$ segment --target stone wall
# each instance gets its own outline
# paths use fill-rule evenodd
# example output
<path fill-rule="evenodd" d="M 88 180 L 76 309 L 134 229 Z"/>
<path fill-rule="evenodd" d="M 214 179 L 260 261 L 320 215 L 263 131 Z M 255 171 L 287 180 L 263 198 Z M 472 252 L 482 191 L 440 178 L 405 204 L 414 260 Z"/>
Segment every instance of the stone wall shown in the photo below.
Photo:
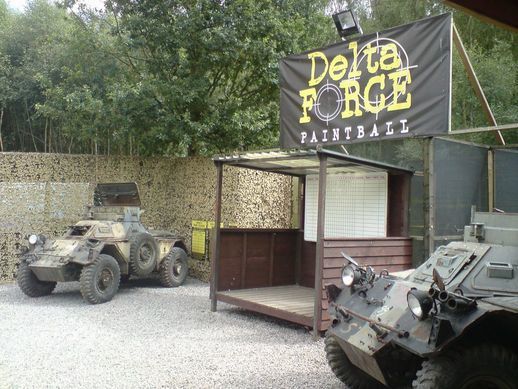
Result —
<path fill-rule="evenodd" d="M 0 281 L 11 281 L 14 277 L 17 260 L 16 253 L 20 244 L 25 244 L 25 235 L 37 232 L 52 237 L 58 236 L 64 232 L 67 226 L 81 219 L 86 205 L 91 204 L 92 194 L 96 182 L 119 182 L 136 181 L 140 188 L 142 205 L 145 210 L 142 218 L 145 225 L 152 228 L 178 231 L 183 236 L 190 248 L 191 220 L 213 220 L 214 214 L 216 170 L 209 158 L 152 158 L 25 153 L 0 153 Z M 291 180 L 283 176 L 242 169 L 226 167 L 224 173 L 224 184 L 222 218 L 224 223 L 248 228 L 290 227 Z"/>

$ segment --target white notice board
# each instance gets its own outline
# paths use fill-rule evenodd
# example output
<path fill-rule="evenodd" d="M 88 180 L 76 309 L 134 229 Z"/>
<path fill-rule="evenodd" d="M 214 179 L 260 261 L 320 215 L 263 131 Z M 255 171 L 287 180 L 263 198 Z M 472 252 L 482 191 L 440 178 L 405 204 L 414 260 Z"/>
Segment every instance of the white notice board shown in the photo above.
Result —
<path fill-rule="evenodd" d="M 376 172 L 374 173 L 328 174 L 327 179 L 326 192 L 325 237 L 330 238 L 385 237 L 387 220 L 387 187 L 388 176 L 386 172 Z M 316 241 L 317 212 L 318 204 L 318 175 L 310 175 L 306 176 L 305 199 L 304 240 L 309 241 Z"/>

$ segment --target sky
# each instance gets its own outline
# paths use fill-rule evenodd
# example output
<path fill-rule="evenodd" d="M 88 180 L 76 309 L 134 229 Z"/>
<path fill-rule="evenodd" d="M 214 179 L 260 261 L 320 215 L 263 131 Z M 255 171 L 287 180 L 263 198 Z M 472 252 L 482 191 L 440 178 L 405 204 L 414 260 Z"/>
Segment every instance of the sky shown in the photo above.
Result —
<path fill-rule="evenodd" d="M 7 4 L 10 8 L 22 11 L 25 5 L 26 0 L 6 0 Z"/>
<path fill-rule="evenodd" d="M 27 0 L 6 0 L 8 6 L 11 8 L 21 12 L 23 11 L 27 2 Z M 104 0 L 79 0 L 78 3 L 80 2 L 85 4 L 91 8 L 103 8 Z"/>

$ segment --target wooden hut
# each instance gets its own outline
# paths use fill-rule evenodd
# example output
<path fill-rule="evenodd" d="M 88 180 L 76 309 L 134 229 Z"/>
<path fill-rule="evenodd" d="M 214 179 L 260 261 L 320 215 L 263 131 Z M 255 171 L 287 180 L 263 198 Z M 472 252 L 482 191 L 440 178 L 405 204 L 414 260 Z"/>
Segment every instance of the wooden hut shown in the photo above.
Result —
<path fill-rule="evenodd" d="M 412 263 L 412 242 L 408 235 L 408 218 L 411 171 L 394 166 L 322 149 L 312 150 L 261 152 L 213 158 L 217 169 L 216 220 L 213 238 L 211 288 L 211 310 L 217 310 L 217 301 L 229 303 L 243 308 L 311 327 L 315 334 L 326 330 L 330 323 L 324 286 L 330 283 L 341 284 L 341 269 L 345 262 L 342 251 L 355 258 L 362 264 L 373 266 L 375 270 L 399 271 L 410 268 Z M 223 169 L 224 165 L 257 170 L 297 177 L 301 185 L 300 229 L 262 229 L 220 228 Z"/>

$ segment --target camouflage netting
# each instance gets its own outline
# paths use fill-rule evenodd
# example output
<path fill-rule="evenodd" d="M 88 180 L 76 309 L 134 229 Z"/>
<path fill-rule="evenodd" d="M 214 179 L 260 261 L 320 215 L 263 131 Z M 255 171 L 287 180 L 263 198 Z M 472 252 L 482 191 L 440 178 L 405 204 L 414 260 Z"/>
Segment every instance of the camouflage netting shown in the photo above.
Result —
<path fill-rule="evenodd" d="M 0 153 L 0 282 L 13 280 L 17 261 L 16 253 L 20 244 L 24 244 L 26 235 L 35 232 L 54 237 L 62 234 L 68 225 L 75 223 L 83 217 L 85 206 L 92 203 L 93 190 L 96 182 L 115 182 L 136 181 L 140 188 L 142 205 L 145 210 L 142 220 L 145 225 L 152 228 L 178 231 L 185 239 L 190 248 L 191 226 L 192 220 L 213 220 L 214 214 L 216 171 L 211 160 L 206 158 L 141 158 L 137 157 L 68 155 L 28 153 Z M 249 228 L 285 228 L 290 226 L 291 180 L 283 176 L 243 169 L 225 168 L 224 181 L 222 220 L 225 224 Z M 202 265 L 199 273 L 207 272 Z"/>

